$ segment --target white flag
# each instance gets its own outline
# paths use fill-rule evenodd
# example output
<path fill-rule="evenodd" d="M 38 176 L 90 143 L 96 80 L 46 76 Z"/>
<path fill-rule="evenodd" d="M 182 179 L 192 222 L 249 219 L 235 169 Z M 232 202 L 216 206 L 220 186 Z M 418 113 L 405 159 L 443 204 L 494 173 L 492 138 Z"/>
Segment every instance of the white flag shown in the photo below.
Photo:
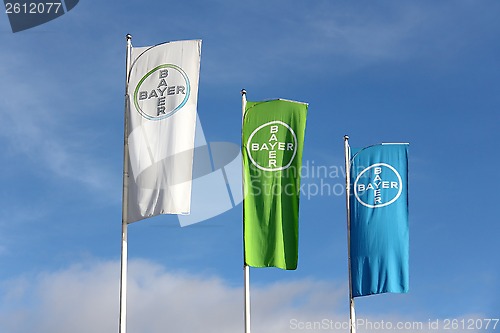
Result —
<path fill-rule="evenodd" d="M 194 141 L 197 110 L 197 101 L 201 48 L 201 40 L 192 40 L 165 43 L 156 46 L 132 48 L 131 66 L 127 91 L 128 96 L 127 101 L 127 139 L 129 150 L 128 201 L 126 222 L 129 223 L 161 214 L 189 214 L 190 210 Z"/>

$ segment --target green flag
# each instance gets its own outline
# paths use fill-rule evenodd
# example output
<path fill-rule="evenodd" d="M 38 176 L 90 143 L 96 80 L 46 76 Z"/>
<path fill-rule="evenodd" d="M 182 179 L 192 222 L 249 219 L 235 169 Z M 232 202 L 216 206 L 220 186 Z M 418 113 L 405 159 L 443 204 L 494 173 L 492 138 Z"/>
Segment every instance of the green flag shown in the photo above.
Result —
<path fill-rule="evenodd" d="M 244 238 L 245 264 L 254 267 L 276 267 L 289 270 L 296 269 L 298 257 L 298 226 L 300 183 L 300 175 L 306 119 L 308 104 L 282 100 L 273 100 L 262 102 L 247 102 L 243 119 L 242 142 L 244 189 Z"/>

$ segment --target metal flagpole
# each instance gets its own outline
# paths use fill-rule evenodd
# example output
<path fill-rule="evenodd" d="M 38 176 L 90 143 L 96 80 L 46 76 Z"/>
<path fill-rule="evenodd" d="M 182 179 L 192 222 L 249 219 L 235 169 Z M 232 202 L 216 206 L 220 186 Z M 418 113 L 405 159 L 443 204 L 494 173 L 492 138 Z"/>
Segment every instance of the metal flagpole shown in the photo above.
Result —
<path fill-rule="evenodd" d="M 355 308 L 354 299 L 352 295 L 351 265 L 350 239 L 351 229 L 350 206 L 350 152 L 349 139 L 348 135 L 344 135 L 345 161 L 346 187 L 346 200 L 347 222 L 347 236 L 348 256 L 348 260 L 349 298 L 350 320 L 350 325 L 349 325 L 351 333 L 356 333 L 355 312 Z"/>
<path fill-rule="evenodd" d="M 244 307 L 245 315 L 244 313 L 245 329 L 245 333 L 250 333 L 250 297 L 249 274 L 249 267 L 246 263 L 246 261 L 244 258 Z M 245 112 L 246 106 L 246 90 L 242 88 L 241 92 L 242 98 L 242 131 L 243 129 L 243 117 Z M 242 177 L 243 195 L 243 199 L 245 194 L 244 183 L 244 171 L 242 168 Z M 243 235 L 243 255 L 245 256 L 245 240 Z M 243 220 L 243 233 L 244 235 L 244 218 Z"/>
<path fill-rule="evenodd" d="M 126 36 L 127 47 L 126 52 L 126 74 L 125 97 L 124 128 L 124 137 L 123 182 L 122 205 L 122 232 L 121 255 L 120 295 L 120 308 L 119 333 L 126 333 L 126 305 L 127 269 L 127 215 L 128 193 L 129 161 L 128 142 L 127 138 L 128 132 L 128 88 L 127 90 L 129 80 L 131 56 L 132 46 L 131 42 L 132 36 L 128 33 Z"/>

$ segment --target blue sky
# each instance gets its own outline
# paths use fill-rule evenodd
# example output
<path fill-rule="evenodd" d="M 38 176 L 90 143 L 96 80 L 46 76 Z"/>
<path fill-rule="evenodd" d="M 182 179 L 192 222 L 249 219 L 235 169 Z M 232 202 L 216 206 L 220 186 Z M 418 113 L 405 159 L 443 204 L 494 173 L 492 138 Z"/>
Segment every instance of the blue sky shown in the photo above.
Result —
<path fill-rule="evenodd" d="M 125 39 L 127 33 L 133 34 L 133 46 L 145 46 L 171 40 L 203 39 L 198 111 L 207 141 L 240 142 L 241 89 L 246 87 L 249 100 L 283 98 L 309 102 L 303 162 L 313 168 L 328 167 L 328 175 L 303 177 L 304 191 L 301 199 L 299 265 L 297 270 L 251 269 L 252 323 L 255 332 L 279 332 L 302 331 L 291 326 L 292 321 L 309 322 L 327 319 L 339 322 L 348 321 L 347 258 L 343 164 L 343 134 L 349 134 L 353 148 L 384 142 L 410 142 L 410 293 L 371 296 L 357 299 L 357 317 L 378 322 L 424 322 L 421 332 L 432 332 L 426 325 L 431 320 L 500 318 L 498 287 L 500 280 L 498 259 L 500 230 L 496 207 L 498 152 L 500 137 L 500 46 L 498 42 L 500 5 L 497 1 L 260 1 L 108 1 L 104 3 L 82 0 L 71 12 L 44 25 L 13 34 L 5 14 L 0 15 L 0 117 L 0 332 L 110 332 L 118 328 Z M 243 332 L 241 204 L 205 222 L 181 229 L 175 216 L 157 217 L 129 225 L 129 332 Z M 323 183 L 336 193 L 313 193 Z M 374 331 L 360 326 L 360 332 Z"/>

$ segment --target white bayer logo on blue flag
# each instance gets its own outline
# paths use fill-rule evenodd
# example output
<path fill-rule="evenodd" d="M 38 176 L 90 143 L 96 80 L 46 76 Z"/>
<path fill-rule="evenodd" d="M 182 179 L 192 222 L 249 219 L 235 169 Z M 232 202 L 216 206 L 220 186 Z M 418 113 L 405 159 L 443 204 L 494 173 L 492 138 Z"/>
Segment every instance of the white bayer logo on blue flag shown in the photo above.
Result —
<path fill-rule="evenodd" d="M 396 201 L 401 195 L 403 186 L 401 177 L 397 170 L 391 165 L 384 163 L 376 163 L 362 170 L 357 177 L 354 184 L 354 193 L 358 202 L 363 205 L 370 208 L 378 208 L 390 205 Z"/>

